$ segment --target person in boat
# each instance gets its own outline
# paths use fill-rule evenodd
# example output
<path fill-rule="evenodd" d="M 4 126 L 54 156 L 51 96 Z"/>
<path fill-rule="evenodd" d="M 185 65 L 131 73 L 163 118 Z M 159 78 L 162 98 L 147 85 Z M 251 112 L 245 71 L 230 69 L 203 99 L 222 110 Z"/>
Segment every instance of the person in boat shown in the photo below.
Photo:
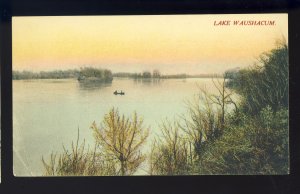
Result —
<path fill-rule="evenodd" d="M 114 95 L 119 95 L 117 94 L 121 95 L 125 95 L 125 92 L 122 91 L 122 89 L 120 93 L 116 92 L 118 91 L 116 89 L 114 92 Z"/>

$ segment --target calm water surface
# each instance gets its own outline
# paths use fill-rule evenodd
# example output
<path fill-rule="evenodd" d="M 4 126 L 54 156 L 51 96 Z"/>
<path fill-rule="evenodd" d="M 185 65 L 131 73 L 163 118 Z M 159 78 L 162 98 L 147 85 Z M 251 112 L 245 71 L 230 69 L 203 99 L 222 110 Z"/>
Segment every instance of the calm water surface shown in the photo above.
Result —
<path fill-rule="evenodd" d="M 198 86 L 205 86 L 215 92 L 211 78 L 170 79 L 155 81 L 136 81 L 132 79 L 120 78 L 115 78 L 111 84 L 85 85 L 81 84 L 76 80 L 71 79 L 61 80 L 13 80 L 13 138 L 14 160 L 14 174 L 17 176 L 41 176 L 43 168 L 41 160 L 43 155 L 48 160 L 52 151 L 55 153 L 60 153 L 64 144 L 68 149 L 71 142 L 76 140 L 78 128 L 80 132 L 80 140 L 85 139 L 87 144 L 93 147 L 94 143 L 93 135 L 90 127 L 93 121 L 96 121 L 99 125 L 104 115 L 113 107 L 118 108 L 119 112 L 128 116 L 135 111 L 144 118 L 144 126 L 150 126 L 150 139 L 159 132 L 159 123 L 166 118 L 172 120 L 178 115 L 186 113 L 186 106 L 185 101 L 192 98 L 199 91 Z M 115 90 L 121 90 L 125 91 L 125 96 L 113 95 Z"/>

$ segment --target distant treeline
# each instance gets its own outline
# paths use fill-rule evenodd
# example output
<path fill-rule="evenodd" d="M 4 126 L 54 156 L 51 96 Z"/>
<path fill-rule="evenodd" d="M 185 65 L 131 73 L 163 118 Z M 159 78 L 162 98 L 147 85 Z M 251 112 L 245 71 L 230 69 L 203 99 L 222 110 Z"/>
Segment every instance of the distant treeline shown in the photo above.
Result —
<path fill-rule="evenodd" d="M 101 69 L 89 67 L 83 67 L 85 68 L 67 70 L 63 70 L 45 71 L 36 72 L 26 71 L 13 71 L 12 75 L 12 79 L 14 80 L 33 79 L 65 79 L 72 78 L 81 80 L 85 80 L 87 78 L 94 78 L 106 81 L 112 80 L 112 72 L 109 70 L 105 69 Z"/>
<path fill-rule="evenodd" d="M 160 78 L 162 77 L 160 72 L 158 70 L 154 70 L 152 73 L 149 71 L 145 71 L 141 73 L 134 73 L 122 72 L 114 73 L 113 76 L 116 77 L 125 77 L 138 79 L 141 78 Z"/>
<path fill-rule="evenodd" d="M 138 79 L 147 79 L 151 78 L 160 79 L 171 79 L 194 78 L 214 78 L 223 77 L 223 75 L 217 74 L 199 74 L 195 75 L 181 74 L 176 74 L 162 75 L 158 70 L 154 70 L 152 73 L 149 71 L 145 71 L 141 73 L 133 73 L 123 72 L 113 73 L 107 69 L 102 69 L 90 67 L 85 67 L 78 69 L 63 70 L 45 71 L 36 72 L 28 71 L 13 71 L 12 76 L 13 80 L 34 79 L 63 79 L 74 78 L 80 80 L 84 80 L 88 78 L 91 79 L 99 79 L 105 81 L 111 81 L 115 77 L 124 77 Z"/>
<path fill-rule="evenodd" d="M 71 78 L 75 78 L 79 76 L 79 70 L 56 70 L 52 71 L 42 71 L 38 72 L 24 71 L 13 71 L 12 75 L 12 79 L 14 80 L 31 79 L 62 79 Z"/>
<path fill-rule="evenodd" d="M 223 75 L 215 74 L 200 74 L 194 75 L 182 74 L 178 74 L 162 75 L 158 70 L 154 70 L 152 74 L 150 71 L 145 71 L 141 73 L 131 73 L 123 72 L 115 73 L 114 72 L 113 77 L 123 77 L 139 79 L 150 78 L 171 79 L 175 79 L 190 78 L 210 78 L 215 77 L 213 78 L 223 77 Z"/>
<path fill-rule="evenodd" d="M 143 122 L 143 117 L 135 112 L 130 116 L 123 115 L 114 107 L 102 118 L 99 124 L 94 121 L 91 125 L 95 140 L 95 149 L 85 149 L 85 141 L 79 146 L 79 129 L 76 144 L 72 142 L 72 149 L 63 151 L 60 155 L 52 154 L 46 160 L 42 159 L 46 176 L 125 176 L 134 174 L 140 170 L 144 170 L 150 175 L 245 175 L 276 175 L 289 174 L 290 170 L 289 141 L 289 69 L 288 46 L 283 42 L 270 51 L 259 55 L 259 63 L 245 69 L 228 70 L 222 79 L 211 79 L 217 93 L 211 93 L 205 88 L 199 87 L 199 90 L 195 90 L 195 96 L 186 102 L 186 112 L 173 120 L 165 119 L 161 121 L 156 129 L 145 126 Z M 149 141 L 149 131 L 162 131 L 158 134 Z M 141 149 L 150 141 L 148 151 Z M 148 166 L 144 165 L 147 161 Z M 237 94 L 239 98 L 235 98 Z"/>

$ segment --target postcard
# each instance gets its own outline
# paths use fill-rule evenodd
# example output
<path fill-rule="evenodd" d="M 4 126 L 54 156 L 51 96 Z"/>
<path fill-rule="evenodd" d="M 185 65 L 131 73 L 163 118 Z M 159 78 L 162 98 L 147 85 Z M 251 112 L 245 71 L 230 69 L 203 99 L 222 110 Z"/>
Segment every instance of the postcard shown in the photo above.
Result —
<path fill-rule="evenodd" d="M 12 17 L 13 155 L 13 170 L 15 176 L 87 176 L 216 175 L 252 175 L 289 174 L 289 117 L 288 90 L 289 80 L 288 31 L 288 14 L 191 14 L 189 15 L 135 15 L 101 16 L 50 16 Z"/>

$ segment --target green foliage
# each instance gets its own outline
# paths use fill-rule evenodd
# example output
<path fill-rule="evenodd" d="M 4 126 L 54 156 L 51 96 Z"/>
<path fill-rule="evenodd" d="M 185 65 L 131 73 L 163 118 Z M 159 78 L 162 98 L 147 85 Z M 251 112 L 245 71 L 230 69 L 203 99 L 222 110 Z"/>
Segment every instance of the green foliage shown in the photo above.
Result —
<path fill-rule="evenodd" d="M 229 85 L 233 87 L 244 99 L 242 108 L 246 111 L 253 115 L 258 113 L 263 108 L 269 105 L 274 111 L 278 110 L 282 107 L 288 107 L 288 49 L 286 44 L 281 44 L 276 48 L 269 52 L 262 54 L 259 59 L 260 64 L 255 66 L 250 69 L 246 70 L 240 70 L 237 76 L 231 80 Z"/>
<path fill-rule="evenodd" d="M 136 113 L 134 113 L 131 119 L 125 117 L 124 115 L 120 116 L 118 110 L 112 109 L 109 113 L 105 115 L 103 121 L 99 127 L 94 122 L 91 127 L 93 129 L 95 138 L 103 155 L 107 161 L 114 165 L 118 175 L 132 175 L 146 158 L 144 154 L 142 154 L 141 149 L 147 138 L 149 133 L 149 129 L 143 127 L 143 119 L 138 117 Z"/>
<path fill-rule="evenodd" d="M 72 142 L 71 147 L 71 152 L 64 148 L 64 152 L 58 155 L 51 153 L 49 162 L 45 162 L 44 158 L 42 158 L 44 169 L 44 175 L 49 176 L 78 176 L 82 175 L 91 176 L 111 175 L 115 174 L 113 167 L 111 164 L 101 160 L 101 156 L 96 153 L 96 148 L 92 151 L 85 149 L 85 140 L 79 147 L 79 128 L 78 133 L 76 144 Z"/>
<path fill-rule="evenodd" d="M 79 130 L 76 145 L 72 143 L 71 152 L 64 148 L 64 152 L 58 155 L 54 154 L 51 154 L 49 162 L 45 162 L 44 157 L 42 160 L 45 170 L 44 175 L 49 176 L 92 176 L 132 175 L 146 158 L 144 154 L 141 153 L 141 148 L 145 142 L 150 130 L 143 127 L 143 120 L 134 113 L 132 119 L 126 118 L 124 115 L 120 117 L 118 110 L 112 109 L 105 117 L 99 128 L 94 122 L 91 127 L 94 132 L 96 143 L 94 151 L 85 150 L 85 141 L 79 147 Z"/>
<path fill-rule="evenodd" d="M 151 78 L 152 76 L 150 72 L 146 71 L 145 72 L 144 71 L 142 75 L 143 77 L 144 78 Z"/>
<path fill-rule="evenodd" d="M 267 174 L 284 174 L 288 172 L 288 160 L 289 156 L 288 151 L 288 110 L 285 108 L 281 109 L 276 112 L 272 111 L 271 107 L 268 106 L 262 110 L 259 115 L 252 118 L 251 123 L 247 123 L 246 128 L 253 147 L 261 154 L 258 156 L 259 166 L 260 172 Z"/>
<path fill-rule="evenodd" d="M 77 77 L 79 73 L 78 70 L 64 70 L 66 71 L 59 70 L 55 70 L 53 71 L 47 71 L 49 72 L 42 71 L 38 73 L 36 73 L 29 71 L 13 71 L 12 75 L 12 79 L 14 80 L 33 79 L 62 79 L 71 78 L 75 78 Z"/>
<path fill-rule="evenodd" d="M 232 115 L 231 121 L 239 120 L 240 125 L 231 125 L 220 138 L 213 142 L 209 142 L 203 155 L 199 158 L 198 165 L 198 173 L 203 174 L 286 174 L 288 171 L 288 118 L 288 112 L 285 108 L 275 113 L 274 113 L 269 106 L 262 110 L 259 114 L 254 117 L 244 114 L 236 115 Z"/>
<path fill-rule="evenodd" d="M 200 88 L 200 92 L 194 99 L 194 100 L 187 103 L 188 107 L 188 111 L 184 118 L 182 117 L 183 122 L 180 126 L 183 131 L 188 135 L 190 140 L 193 142 L 194 149 L 196 154 L 201 156 L 201 153 L 207 143 L 213 141 L 222 135 L 226 126 L 228 125 L 226 115 L 229 108 L 234 106 L 236 108 L 233 110 L 237 111 L 237 106 L 235 102 L 231 99 L 232 93 L 230 90 L 225 87 L 225 79 L 223 78 L 221 82 L 220 79 L 213 80 L 214 85 L 218 92 L 217 94 L 211 94 L 204 88 Z"/>
<path fill-rule="evenodd" d="M 107 82 L 111 82 L 113 78 L 112 76 L 112 72 L 110 70 L 104 69 L 100 69 L 89 67 L 85 67 L 78 70 L 66 70 L 42 71 L 37 73 L 29 71 L 13 71 L 12 75 L 12 79 L 14 80 L 31 79 L 59 79 L 74 78 L 78 78 L 82 80 L 86 78 L 96 78 L 99 80 Z"/>
<path fill-rule="evenodd" d="M 197 162 L 202 156 L 205 153 L 208 146 L 222 135 L 227 122 L 225 115 L 225 111 L 233 102 L 231 98 L 231 92 L 225 88 L 225 79 L 221 79 L 224 81 L 216 80 L 218 81 L 213 81 L 218 91 L 218 95 L 209 94 L 206 89 L 200 87 L 200 93 L 191 101 L 187 101 L 188 108 L 188 112 L 179 120 L 173 124 L 169 122 L 163 122 L 160 129 L 164 135 L 156 141 L 152 146 L 152 150 L 150 160 L 151 172 L 154 174 L 178 175 L 183 174 L 195 174 L 194 168 L 197 166 Z"/>
<path fill-rule="evenodd" d="M 236 79 L 238 75 L 239 70 L 240 68 L 239 67 L 237 68 L 231 69 L 226 71 L 224 74 L 224 78 L 227 79 Z M 228 82 L 227 85 L 228 87 Z"/>
<path fill-rule="evenodd" d="M 153 175 L 179 175 L 190 174 L 192 166 L 194 160 L 193 156 L 192 143 L 187 141 L 187 140 L 180 132 L 180 128 L 177 122 L 173 124 L 165 120 L 160 128 L 162 132 L 162 137 L 158 137 L 153 143 L 149 161 L 150 165 L 150 173 Z"/>
<path fill-rule="evenodd" d="M 228 120 L 223 134 L 218 138 L 213 141 L 208 141 L 198 161 L 197 173 L 204 174 L 287 174 L 289 169 L 288 159 L 289 161 L 288 146 L 288 51 L 287 46 L 283 44 L 269 52 L 260 56 L 261 66 L 256 66 L 247 70 L 241 70 L 236 74 L 230 74 L 229 78 L 231 79 L 228 85 L 236 90 L 242 96 L 242 102 L 238 109 L 241 110 L 231 114 L 227 112 Z"/>
<path fill-rule="evenodd" d="M 199 174 L 285 174 L 289 172 L 288 127 L 288 48 L 284 43 L 276 48 L 260 56 L 261 64 L 249 69 L 229 72 L 224 77 L 223 81 L 213 80 L 217 94 L 211 94 L 206 90 L 200 88 L 200 92 L 193 101 L 189 101 L 187 114 L 172 123 L 167 120 L 161 123 L 160 130 L 162 135 L 157 137 L 152 143 L 151 151 L 149 157 L 150 175 L 176 175 Z M 120 115 L 117 109 L 111 109 L 98 127 L 94 121 L 91 127 L 93 129 L 96 142 L 95 152 L 84 151 L 84 144 L 78 147 L 78 139 L 76 146 L 72 146 L 72 152 L 64 151 L 57 160 L 55 155 L 51 155 L 49 164 L 43 161 L 47 175 L 133 175 L 145 160 L 147 156 L 140 151 L 145 143 L 149 132 L 148 128 L 143 127 L 143 119 L 139 118 L 135 112 L 131 118 Z M 111 76 L 110 72 L 101 71 L 85 68 L 82 75 L 100 77 Z M 241 102 L 236 102 L 231 98 L 234 90 L 241 96 Z M 136 78 L 151 76 L 149 71 L 147 75 L 136 74 Z"/>
<path fill-rule="evenodd" d="M 260 56 L 261 65 L 247 70 L 241 70 L 238 72 L 230 72 L 223 77 L 231 80 L 228 82 L 214 82 L 215 87 L 218 91 L 217 95 L 209 94 L 206 90 L 200 89 L 200 93 L 194 101 L 188 103 L 188 113 L 179 120 L 173 125 L 163 125 L 162 131 L 166 134 L 159 143 L 154 144 L 150 161 L 153 161 L 150 168 L 154 174 L 266 174 L 286 174 L 289 170 L 288 137 L 288 53 L 287 46 L 283 44 L 269 52 Z M 234 102 L 231 97 L 232 91 L 224 86 L 227 85 L 241 95 L 241 103 Z M 178 164 L 179 161 L 186 161 L 183 166 Z M 190 145 L 190 151 L 186 148 Z M 182 159 L 176 155 L 183 156 Z M 185 135 L 178 135 L 183 132 Z"/>
<path fill-rule="evenodd" d="M 193 100 L 188 102 L 188 113 L 182 118 L 184 122 L 180 124 L 180 128 L 188 135 L 189 139 L 193 144 L 193 148 L 196 154 L 200 155 L 204 147 L 207 142 L 216 138 L 221 134 L 222 130 L 221 115 L 220 111 L 213 107 L 213 104 L 205 90 L 201 90 L 198 96 Z"/>
<path fill-rule="evenodd" d="M 28 79 L 35 79 L 39 77 L 40 76 L 36 73 L 35 73 L 28 71 L 21 71 L 23 72 L 17 71 L 13 71 L 12 74 L 12 78 L 13 80 Z"/>
<path fill-rule="evenodd" d="M 243 171 L 240 169 L 245 169 L 251 171 L 248 160 L 241 161 L 241 157 L 243 157 L 251 152 L 251 147 L 249 142 L 245 137 L 244 131 L 239 128 L 232 127 L 234 128 L 227 129 L 222 136 L 218 139 L 214 141 L 207 142 L 207 143 L 197 163 L 198 164 L 196 169 L 198 174 L 243 174 Z"/>
<path fill-rule="evenodd" d="M 78 79 L 79 81 L 86 80 L 92 80 L 96 81 L 111 82 L 113 80 L 112 73 L 110 70 L 104 69 L 100 69 L 89 67 L 85 67 L 80 69 Z"/>

